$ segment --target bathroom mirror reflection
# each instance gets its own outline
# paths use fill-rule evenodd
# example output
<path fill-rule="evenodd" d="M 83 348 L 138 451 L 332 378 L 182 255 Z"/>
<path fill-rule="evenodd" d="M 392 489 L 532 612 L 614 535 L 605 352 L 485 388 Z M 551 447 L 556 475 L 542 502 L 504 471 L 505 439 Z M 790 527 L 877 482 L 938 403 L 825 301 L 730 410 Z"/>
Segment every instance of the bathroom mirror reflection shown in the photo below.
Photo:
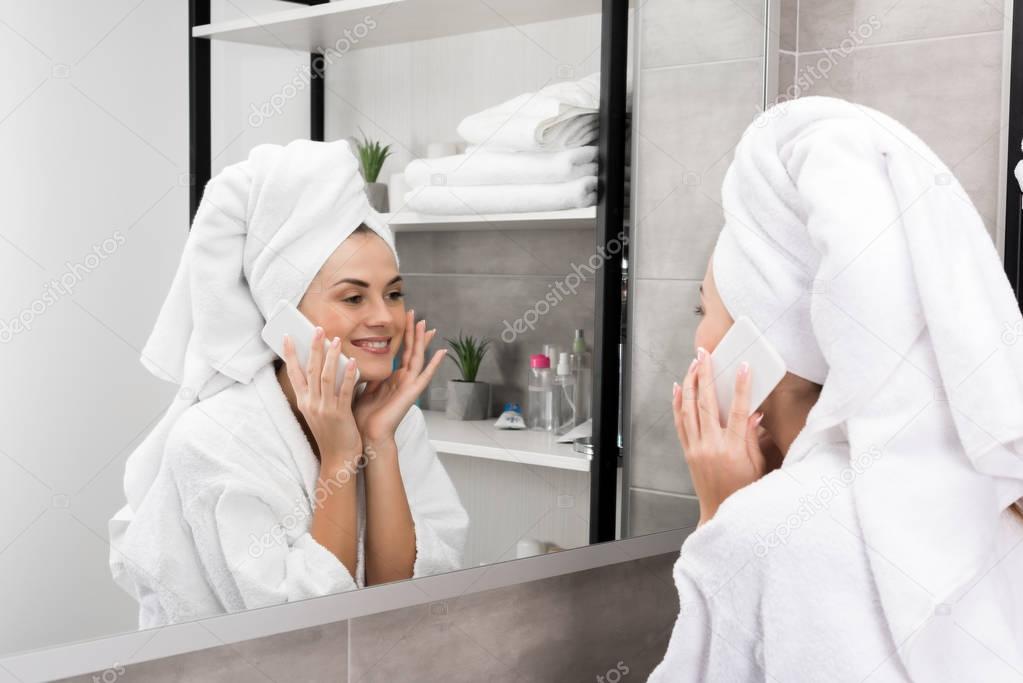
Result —
<path fill-rule="evenodd" d="M 426 0 L 385 4 L 368 11 L 267 0 L 195 2 L 93 11 L 68 2 L 49 8 L 9 7 L 1 19 L 20 30 L 5 48 L 50 78 L 38 92 L 24 79 L 3 127 L 12 150 L 24 139 L 35 145 L 9 157 L 41 159 L 50 182 L 76 188 L 72 200 L 36 204 L 38 176 L 9 168 L 18 223 L 47 228 L 10 235 L 10 329 L 6 343 L 9 429 L 1 458 L 8 499 L 0 543 L 5 613 L 0 651 L 10 653 L 577 548 L 591 542 L 591 409 L 594 393 L 598 274 L 608 256 L 597 249 L 600 180 L 602 35 L 601 4 L 445 3 L 460 19 L 451 23 Z M 121 88 L 122 68 L 144 49 L 151 62 L 137 89 Z M 67 40 L 50 41 L 48 26 L 57 26 Z M 44 382 L 21 371 L 43 367 Z M 617 373 L 617 349 L 604 355 Z"/>

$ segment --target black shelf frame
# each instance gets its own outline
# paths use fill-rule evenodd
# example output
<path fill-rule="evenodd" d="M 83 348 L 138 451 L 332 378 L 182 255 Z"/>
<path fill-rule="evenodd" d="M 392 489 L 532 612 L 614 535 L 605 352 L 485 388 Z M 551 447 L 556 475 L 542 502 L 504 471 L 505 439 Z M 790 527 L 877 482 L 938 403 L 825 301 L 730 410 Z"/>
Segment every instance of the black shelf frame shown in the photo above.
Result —
<path fill-rule="evenodd" d="M 1013 2 L 1009 89 L 1008 148 L 1006 172 L 1004 237 L 1004 268 L 1022 311 L 1023 309 L 1023 193 L 1014 175 L 1015 166 L 1023 159 L 1021 144 L 1023 137 L 1023 2 Z"/>
<path fill-rule="evenodd" d="M 589 539 L 591 543 L 616 540 L 616 510 L 619 497 L 617 472 L 621 461 L 619 442 L 620 422 L 620 347 L 622 340 L 622 259 L 626 248 L 619 236 L 627 227 L 625 192 L 626 139 L 627 135 L 626 98 L 629 0 L 602 0 L 601 82 L 598 193 L 595 248 L 599 254 L 610 254 L 595 275 L 595 336 L 593 346 L 593 386 L 596 390 L 592 398 L 594 456 L 591 463 Z M 204 189 L 211 176 L 212 161 L 211 138 L 211 39 L 192 37 L 192 28 L 211 22 L 211 0 L 189 0 L 189 132 L 190 226 L 199 206 Z M 324 140 L 325 62 L 318 53 L 310 53 L 310 140 Z M 320 5 L 330 0 L 286 0 L 305 5 Z"/>

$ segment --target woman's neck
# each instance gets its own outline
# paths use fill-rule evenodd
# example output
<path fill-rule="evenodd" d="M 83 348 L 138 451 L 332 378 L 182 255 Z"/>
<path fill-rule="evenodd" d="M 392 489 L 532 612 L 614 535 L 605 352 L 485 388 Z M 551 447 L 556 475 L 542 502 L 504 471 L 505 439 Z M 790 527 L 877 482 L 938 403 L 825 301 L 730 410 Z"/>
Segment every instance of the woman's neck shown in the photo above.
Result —
<path fill-rule="evenodd" d="M 768 432 L 782 454 L 787 454 L 793 442 L 805 425 L 808 414 L 819 398 L 819 391 L 792 390 L 780 387 L 766 399 L 760 408 L 764 415 L 762 425 Z"/>

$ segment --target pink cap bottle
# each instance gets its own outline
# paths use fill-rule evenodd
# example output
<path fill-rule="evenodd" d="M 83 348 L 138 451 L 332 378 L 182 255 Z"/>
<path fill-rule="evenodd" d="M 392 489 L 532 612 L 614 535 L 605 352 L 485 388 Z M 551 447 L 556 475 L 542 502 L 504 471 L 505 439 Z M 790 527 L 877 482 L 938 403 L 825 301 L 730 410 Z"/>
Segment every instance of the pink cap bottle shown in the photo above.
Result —
<path fill-rule="evenodd" d="M 530 368 L 550 368 L 551 366 L 549 357 L 543 354 L 532 354 L 530 357 Z"/>

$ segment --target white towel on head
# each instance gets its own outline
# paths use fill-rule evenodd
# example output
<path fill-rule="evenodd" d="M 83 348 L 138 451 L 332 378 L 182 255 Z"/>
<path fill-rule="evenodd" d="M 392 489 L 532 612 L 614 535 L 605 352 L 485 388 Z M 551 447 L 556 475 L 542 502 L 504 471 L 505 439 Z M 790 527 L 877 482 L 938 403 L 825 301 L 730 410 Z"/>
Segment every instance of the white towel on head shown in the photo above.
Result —
<path fill-rule="evenodd" d="M 430 185 L 415 188 L 406 194 L 405 207 L 412 211 L 433 215 L 471 215 L 553 211 L 592 206 L 596 204 L 597 177 L 589 176 L 561 183 L 513 185 L 460 186 Z"/>
<path fill-rule="evenodd" d="M 597 147 L 585 146 L 562 151 L 548 152 L 493 152 L 478 148 L 463 154 L 446 157 L 414 160 L 405 168 L 405 177 L 410 187 L 433 185 L 464 186 L 560 183 L 586 176 L 597 176 Z"/>
<path fill-rule="evenodd" d="M 601 74 L 597 72 L 577 81 L 553 83 L 534 93 L 526 93 L 467 117 L 457 127 L 458 134 L 469 142 L 478 145 L 485 145 L 489 148 L 528 151 L 559 150 L 592 144 L 598 137 L 598 117 Z"/>
<path fill-rule="evenodd" d="M 110 521 L 111 565 L 115 578 L 124 574 L 125 563 L 144 559 L 123 557 L 117 549 L 128 545 L 135 516 L 149 498 L 151 489 L 158 488 L 147 509 L 174 509 L 176 491 L 153 486 L 164 466 L 165 445 L 175 424 L 188 408 L 236 383 L 247 384 L 276 357 L 259 336 L 267 314 L 281 298 L 298 303 L 317 271 L 338 245 L 363 223 L 375 231 L 394 250 L 393 234 L 368 204 L 357 162 L 346 141 L 320 142 L 297 140 L 283 146 L 268 144 L 256 146 L 246 160 L 227 167 L 207 183 L 178 269 L 140 360 L 156 376 L 180 385 L 176 398 L 160 421 L 127 460 L 124 483 L 127 502 Z M 180 520 L 165 525 L 167 553 L 192 543 Z"/>
<path fill-rule="evenodd" d="M 945 605 L 952 609 L 971 583 L 985 575 L 998 549 L 995 541 L 1007 507 L 1023 493 L 1023 320 L 994 246 L 977 211 L 949 169 L 917 136 L 881 112 L 836 99 L 813 97 L 782 103 L 764 113 L 743 135 L 721 189 L 726 221 L 713 252 L 713 277 L 731 316 L 749 315 L 784 358 L 790 371 L 824 386 L 797 440 L 807 447 L 789 450 L 783 470 L 814 456 L 813 445 L 837 427 L 847 434 L 850 459 L 877 448 L 879 456 L 849 485 L 890 636 L 912 680 L 954 680 L 958 669 L 947 659 L 976 638 L 994 648 L 1001 659 L 1023 667 L 1023 633 L 1017 616 L 989 604 L 985 620 L 970 620 L 968 631 L 929 622 Z M 788 568 L 779 563 L 773 576 L 798 575 L 801 558 L 792 554 Z M 788 633 L 792 642 L 805 644 L 818 634 Z M 1000 585 L 1008 599 L 1014 586 Z M 758 648 L 754 638 L 741 647 Z"/>

